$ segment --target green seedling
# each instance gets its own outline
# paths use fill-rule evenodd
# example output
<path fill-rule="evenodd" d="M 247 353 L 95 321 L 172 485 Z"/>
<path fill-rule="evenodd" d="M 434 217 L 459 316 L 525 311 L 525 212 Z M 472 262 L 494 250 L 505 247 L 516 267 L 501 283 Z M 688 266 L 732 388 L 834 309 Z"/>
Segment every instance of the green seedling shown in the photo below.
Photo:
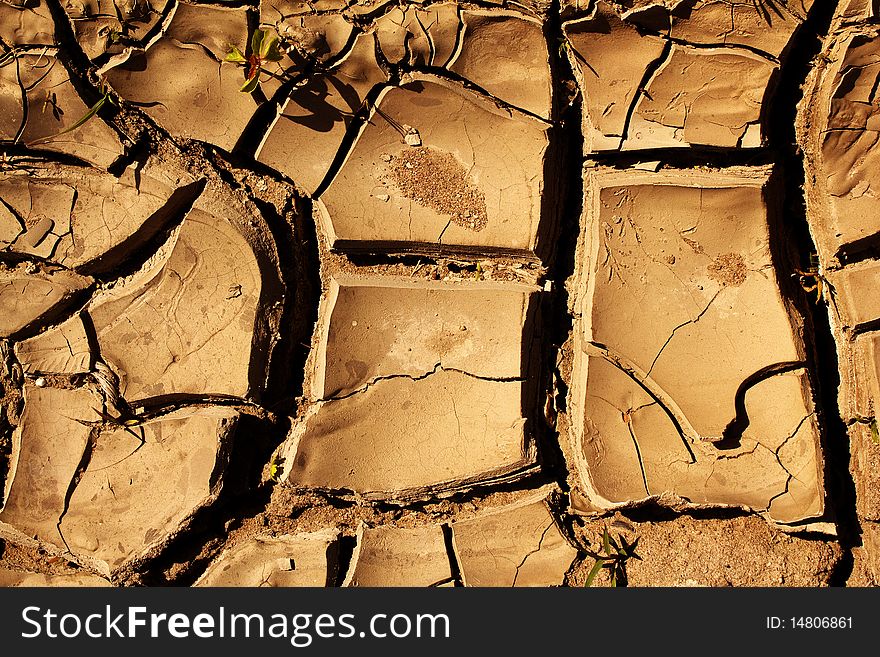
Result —
<path fill-rule="evenodd" d="M 276 482 L 278 481 L 281 474 L 283 465 L 285 460 L 283 457 L 277 456 L 272 462 L 269 469 L 269 477 L 271 481 Z"/>
<path fill-rule="evenodd" d="M 871 433 L 872 442 L 876 445 L 880 445 L 880 428 L 878 428 L 878 423 L 876 417 L 855 416 L 855 421 L 856 423 L 868 425 Z"/>
<path fill-rule="evenodd" d="M 264 68 L 267 63 L 276 63 L 281 61 L 284 56 L 280 48 L 280 42 L 277 35 L 270 36 L 270 31 L 265 28 L 258 28 L 253 34 L 251 41 L 251 55 L 247 58 L 236 46 L 232 46 L 225 59 L 228 62 L 243 65 L 246 70 L 246 81 L 240 89 L 241 93 L 251 93 L 255 91 L 260 81 L 260 76 L 264 71 L 268 73 Z"/>
<path fill-rule="evenodd" d="M 610 533 L 606 526 L 603 531 L 601 552 L 587 552 L 595 561 L 585 583 L 585 587 L 590 587 L 601 570 L 605 569 L 609 570 L 611 585 L 615 587 L 626 585 L 627 579 L 626 568 L 627 562 L 631 559 L 641 560 L 640 556 L 635 552 L 639 539 L 637 538 L 630 544 L 622 534 L 618 534 L 616 540 Z"/>

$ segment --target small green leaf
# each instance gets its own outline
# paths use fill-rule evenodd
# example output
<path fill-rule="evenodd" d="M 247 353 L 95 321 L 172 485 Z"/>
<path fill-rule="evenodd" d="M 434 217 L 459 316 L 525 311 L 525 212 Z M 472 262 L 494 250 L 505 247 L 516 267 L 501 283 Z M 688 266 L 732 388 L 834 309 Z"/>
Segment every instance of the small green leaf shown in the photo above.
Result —
<path fill-rule="evenodd" d="M 281 60 L 283 56 L 280 50 L 279 41 L 278 37 L 273 37 L 268 40 L 264 39 L 260 51 L 260 57 L 263 61 L 276 62 Z"/>
<path fill-rule="evenodd" d="M 876 419 L 872 419 L 870 426 L 872 441 L 875 444 L 880 445 L 880 430 L 878 430 L 878 424 Z"/>
<path fill-rule="evenodd" d="M 585 587 L 591 587 L 596 577 L 604 565 L 604 561 L 597 559 L 587 578 L 585 583 Z"/>
<path fill-rule="evenodd" d="M 612 546 L 614 547 L 615 551 L 619 552 L 620 549 L 617 542 L 615 540 L 609 533 L 609 540 Z"/>
<path fill-rule="evenodd" d="M 258 67 L 256 74 L 252 78 L 248 79 L 245 83 L 239 90 L 243 93 L 252 93 L 257 87 L 259 83 L 259 74 L 260 70 Z"/>
<path fill-rule="evenodd" d="M 262 29 L 256 29 L 252 36 L 251 44 L 251 48 L 252 54 L 259 55 L 261 52 L 262 43 L 265 36 L 265 31 Z"/>
<path fill-rule="evenodd" d="M 229 52 L 225 57 L 225 61 L 233 63 L 246 63 L 246 59 L 244 55 L 236 46 L 232 46 L 231 50 Z"/>
<path fill-rule="evenodd" d="M 628 553 L 630 557 L 635 559 L 642 560 L 641 557 L 636 554 L 636 550 L 639 540 L 638 536 L 634 541 L 629 547 L 629 551 Z"/>
<path fill-rule="evenodd" d="M 610 538 L 610 534 L 605 526 L 603 533 L 603 550 L 606 555 L 611 555 Z"/>

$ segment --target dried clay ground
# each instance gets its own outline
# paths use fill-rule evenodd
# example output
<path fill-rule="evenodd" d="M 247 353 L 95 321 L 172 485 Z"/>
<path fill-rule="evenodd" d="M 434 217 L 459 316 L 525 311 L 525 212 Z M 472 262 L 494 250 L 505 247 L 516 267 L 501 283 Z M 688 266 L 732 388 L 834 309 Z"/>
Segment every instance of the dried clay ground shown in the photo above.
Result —
<path fill-rule="evenodd" d="M 632 586 L 875 585 L 880 575 L 880 441 L 875 406 L 880 396 L 880 179 L 880 15 L 870 0 L 622 0 L 346 2 L 342 0 L 0 0 L 0 585 L 183 586 Z"/>

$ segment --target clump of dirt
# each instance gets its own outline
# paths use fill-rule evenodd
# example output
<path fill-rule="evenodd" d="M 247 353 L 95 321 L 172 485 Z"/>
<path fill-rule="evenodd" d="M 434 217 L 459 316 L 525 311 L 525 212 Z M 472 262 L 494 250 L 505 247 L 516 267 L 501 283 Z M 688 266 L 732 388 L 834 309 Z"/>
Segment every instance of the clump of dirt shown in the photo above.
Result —
<path fill-rule="evenodd" d="M 61 555 L 52 555 L 43 548 L 37 545 L 16 544 L 0 539 L 0 556 L 2 556 L 2 567 L 9 570 L 33 573 L 42 573 L 48 575 L 70 575 L 82 572 L 80 566 Z"/>
<path fill-rule="evenodd" d="M 705 253 L 703 246 L 696 241 L 683 236 L 682 235 L 682 240 L 692 249 L 695 254 L 701 255 Z"/>
<path fill-rule="evenodd" d="M 747 272 L 747 268 L 744 260 L 741 255 L 734 253 L 729 253 L 718 256 L 708 267 L 709 277 L 722 285 L 734 287 L 740 286 L 746 280 Z"/>
<path fill-rule="evenodd" d="M 827 586 L 842 554 L 840 546 L 835 543 L 809 539 L 781 532 L 758 516 L 751 515 L 728 518 L 704 518 L 682 515 L 662 521 L 637 522 L 617 512 L 614 516 L 577 524 L 572 528 L 576 541 L 594 551 L 601 551 L 602 534 L 606 526 L 612 536 L 623 535 L 631 545 L 638 539 L 636 553 L 640 558 L 626 561 L 627 582 L 630 587 L 765 586 L 795 586 L 806 587 Z M 588 557 L 573 567 L 567 576 L 567 585 L 574 587 L 582 587 L 595 561 Z M 611 581 L 604 569 L 593 586 L 609 586 Z"/>
<path fill-rule="evenodd" d="M 449 215 L 453 223 L 476 232 L 481 230 L 487 225 L 487 214 L 484 194 L 470 180 L 467 170 L 452 154 L 425 147 L 416 147 L 392 158 L 389 164 L 389 170 L 393 181 L 404 196 L 439 213 Z"/>

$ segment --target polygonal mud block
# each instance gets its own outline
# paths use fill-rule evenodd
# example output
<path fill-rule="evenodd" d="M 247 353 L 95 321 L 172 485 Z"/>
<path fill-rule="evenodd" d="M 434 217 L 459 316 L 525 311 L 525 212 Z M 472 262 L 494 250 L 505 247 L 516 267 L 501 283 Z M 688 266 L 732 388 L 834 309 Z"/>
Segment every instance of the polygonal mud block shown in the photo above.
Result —
<path fill-rule="evenodd" d="M 87 57 L 93 59 L 106 52 L 115 39 L 119 39 L 122 34 L 123 26 L 117 11 L 117 4 L 112 0 L 64 0 L 64 9 L 71 22 L 77 41 Z"/>
<path fill-rule="evenodd" d="M 29 272 L 27 266 L 19 265 L 15 267 L 0 269 L 0 337 L 7 337 L 25 328 L 47 320 L 72 297 L 90 285 L 93 280 L 65 270 Z"/>
<path fill-rule="evenodd" d="M 0 38 L 6 43 L 13 46 L 54 46 L 54 39 L 55 27 L 49 9 L 44 0 L 0 0 Z"/>
<path fill-rule="evenodd" d="M 118 54 L 128 47 L 144 46 L 143 39 L 152 33 L 165 16 L 167 0 L 63 0 L 64 9 L 71 21 L 77 41 L 87 56 L 95 59 L 106 53 Z"/>
<path fill-rule="evenodd" d="M 552 86 L 550 76 L 548 48 L 541 21 L 515 12 L 491 10 L 462 10 L 463 30 L 460 37 L 460 46 L 456 49 L 448 66 L 451 71 L 474 83 L 503 102 L 545 118 L 550 116 Z"/>
<path fill-rule="evenodd" d="M 851 329 L 859 332 L 876 327 L 880 319 L 880 296 L 876 293 L 880 283 L 880 263 L 876 260 L 868 260 L 836 270 L 827 272 L 826 277 L 834 291 L 834 303 L 842 329 Z"/>
<path fill-rule="evenodd" d="M 349 571 L 343 585 L 357 587 L 426 587 L 442 585 L 453 580 L 450 560 L 442 528 L 438 525 L 410 528 L 401 528 L 386 526 L 371 528 L 361 525 L 358 530 L 357 543 Z"/>
<path fill-rule="evenodd" d="M 168 226 L 191 204 L 201 187 L 186 180 L 164 180 L 162 174 L 148 166 L 137 178 L 128 169 L 119 177 L 71 167 L 59 167 L 51 173 L 38 176 L 21 173 L 9 173 L 0 180 L 0 243 L 11 251 L 35 256 L 87 273 L 106 272 L 123 264 L 131 253 Z"/>
<path fill-rule="evenodd" d="M 13 435 L 10 471 L 6 479 L 0 519 L 30 537 L 36 536 L 55 545 L 64 545 L 56 526 L 64 510 L 70 484 L 78 470 L 83 455 L 90 440 L 91 423 L 101 420 L 95 409 L 101 403 L 88 391 L 25 387 L 24 393 L 25 405 L 20 423 Z"/>
<path fill-rule="evenodd" d="M 539 246 L 544 202 L 542 192 L 548 146 L 547 125 L 527 117 L 507 114 L 459 86 L 439 79 L 422 79 L 383 92 L 369 122 L 362 130 L 348 158 L 321 199 L 322 219 L 332 248 L 350 251 L 436 251 L 441 248 L 479 253 L 500 252 L 532 255 Z"/>
<path fill-rule="evenodd" d="M 313 587 L 332 586 L 335 582 L 337 567 L 338 533 L 335 529 L 320 532 L 272 537 L 260 536 L 246 539 L 223 551 L 198 580 L 195 586 L 206 587 Z"/>
<path fill-rule="evenodd" d="M 50 260 L 55 258 L 59 243 L 71 233 L 71 215 L 76 197 L 75 186 L 64 181 L 52 180 L 36 180 L 21 174 L 7 174 L 0 179 L 0 245 L 11 251 Z"/>
<path fill-rule="evenodd" d="M 130 50 L 128 57 L 115 58 L 106 72 L 107 79 L 114 90 L 127 100 L 141 105 L 142 109 L 173 135 L 205 141 L 227 150 L 232 149 L 257 107 L 257 101 L 249 94 L 238 91 L 245 82 L 243 68 L 222 62 L 233 45 L 244 52 L 249 33 L 246 8 L 221 8 L 185 4 L 181 2 L 177 6 L 173 19 L 161 38 L 149 45 L 145 51 Z"/>
<path fill-rule="evenodd" d="M 699 0 L 695 2 L 681 2 L 674 8 L 662 13 L 667 13 L 670 21 L 670 36 L 674 39 L 697 45 L 709 45 L 742 46 L 779 58 L 788 47 L 795 31 L 802 23 L 814 0 L 794 0 L 787 2 L 774 1 L 771 6 L 750 0 Z"/>
<path fill-rule="evenodd" d="M 636 105 L 624 149 L 704 145 L 730 148 L 761 146 L 761 118 L 771 77 L 777 69 L 777 65 L 748 51 L 732 52 L 728 49 L 692 48 L 674 44 L 670 53 L 647 85 Z"/>
<path fill-rule="evenodd" d="M 57 262 L 85 273 L 108 273 L 131 262 L 132 254 L 179 219 L 188 208 L 201 190 L 201 184 L 183 180 L 165 180 L 148 169 L 135 179 L 129 170 L 119 178 L 111 176 L 86 176 L 73 178 L 69 182 L 76 185 L 77 195 L 71 216 L 71 232 L 59 245 L 55 258 Z"/>
<path fill-rule="evenodd" d="M 87 316 L 93 325 L 101 356 L 120 375 L 120 392 L 130 401 L 150 397 L 180 394 L 244 396 L 259 385 L 252 377 L 263 375 L 251 369 L 251 357 L 263 336 L 256 335 L 255 326 L 264 284 L 257 258 L 249 243 L 230 222 L 199 209 L 192 209 L 171 239 L 141 271 L 97 295 L 86 308 Z"/>
<path fill-rule="evenodd" d="M 74 130 L 67 132 L 86 116 L 97 97 L 86 104 L 79 94 L 62 62 L 51 55 L 41 51 L 7 57 L 0 61 L 0 139 L 17 142 L 37 149 L 68 154 L 100 167 L 107 167 L 122 154 L 123 148 L 115 132 L 96 115 Z M 27 112 L 23 103 L 23 89 L 26 89 Z"/>
<path fill-rule="evenodd" d="M 870 428 L 875 417 L 880 399 L 880 333 L 872 329 L 858 334 L 845 329 L 834 332 L 838 348 L 838 356 L 841 384 L 838 394 L 838 399 L 841 415 L 852 431 L 859 425 L 870 433 Z"/>
<path fill-rule="evenodd" d="M 583 321 L 576 335 L 581 344 L 576 356 L 573 387 L 574 433 L 583 482 L 595 503 L 605 507 L 670 492 L 697 503 L 734 504 L 767 511 L 776 519 L 787 523 L 821 515 L 823 507 L 818 433 L 798 330 L 801 321 L 790 312 L 780 292 L 763 194 L 764 177 L 715 173 L 681 178 L 671 174 L 612 174 L 591 176 L 590 225 L 582 251 L 581 297 Z M 639 318 L 651 317 L 650 326 Z"/>
<path fill-rule="evenodd" d="M 587 150 L 619 149 L 626 134 L 632 105 L 639 91 L 639 86 L 650 66 L 660 58 L 667 44 L 661 37 L 641 33 L 635 25 L 623 21 L 607 3 L 599 2 L 594 15 L 564 23 L 563 30 L 570 46 L 569 52 L 573 68 L 584 97 L 584 132 Z M 627 56 L 618 56 L 625 51 Z"/>
<path fill-rule="evenodd" d="M 774 7 L 773 17 L 753 2 L 711 2 L 687 2 L 670 9 L 656 4 L 643 4 L 621 13 L 610 3 L 599 1 L 590 14 L 564 22 L 569 56 L 583 92 L 585 104 L 584 129 L 587 150 L 604 150 L 699 146 L 734 148 L 762 146 L 761 124 L 768 94 L 772 89 L 779 64 L 804 16 L 800 6 Z"/>
<path fill-rule="evenodd" d="M 880 39 L 875 29 L 866 34 L 860 34 L 835 42 L 827 55 L 831 64 L 817 79 L 808 107 L 809 118 L 802 118 L 804 147 L 812 156 L 807 159 L 808 206 L 820 253 L 832 257 L 840 251 L 858 250 L 861 244 L 875 244 L 880 227 L 878 196 L 880 192 L 880 162 L 877 145 L 880 138 L 876 90 L 880 72 Z"/>
<path fill-rule="evenodd" d="M 90 372 L 93 360 L 88 334 L 81 313 L 76 313 L 62 323 L 35 336 L 17 343 L 15 347 L 15 352 L 24 372 L 34 374 L 43 373 L 72 374 Z"/>
<path fill-rule="evenodd" d="M 518 476 L 530 468 L 534 458 L 530 420 L 535 409 L 533 336 L 537 300 L 535 287 L 513 284 L 469 283 L 463 285 L 383 278 L 333 280 L 322 308 L 319 341 L 312 355 L 310 389 L 315 401 L 278 453 L 285 463 L 282 478 L 297 486 L 353 491 L 372 498 L 405 498 L 438 489 L 467 487 L 481 481 L 500 480 Z"/>
<path fill-rule="evenodd" d="M 772 518 L 782 522 L 791 522 L 820 515 L 822 510 L 821 470 L 817 455 L 818 431 L 804 403 L 804 392 L 807 382 L 804 370 L 772 376 L 749 388 L 744 395 L 744 415 L 750 423 L 735 447 L 723 450 L 700 443 L 694 444 L 682 436 L 668 412 L 619 367 L 598 355 L 582 365 L 588 369 L 582 454 L 588 471 L 592 499 L 601 505 L 608 506 L 671 492 L 696 504 L 738 505 L 768 512 Z"/>
<path fill-rule="evenodd" d="M 234 409 L 212 408 L 182 410 L 130 427 L 102 425 L 96 409 L 101 404 L 89 391 L 25 388 L 25 410 L 13 443 L 12 467 L 0 520 L 22 533 L 70 551 L 107 574 L 135 556 L 144 554 L 178 532 L 194 511 L 212 501 L 219 492 L 230 442 L 239 415 Z"/>
<path fill-rule="evenodd" d="M 326 62 L 340 54 L 349 43 L 354 31 L 354 25 L 341 14 L 315 14 L 308 8 L 302 13 L 284 13 L 284 3 L 270 0 L 260 4 L 260 23 L 266 28 L 273 29 L 288 49 L 289 61 L 282 60 L 281 66 L 285 69 L 297 62 L 296 56 L 315 59 L 322 62 Z"/>
<path fill-rule="evenodd" d="M 219 493 L 232 439 L 238 420 L 238 412 L 228 408 L 181 409 L 131 429 L 113 428 L 102 430 L 93 438 L 89 460 L 74 488 L 68 490 L 68 507 L 59 524 L 59 530 L 74 553 L 91 557 L 107 564 L 112 571 L 134 556 L 141 555 L 175 535 L 196 510 L 212 502 Z"/>
<path fill-rule="evenodd" d="M 0 588 L 13 587 L 35 588 L 50 587 L 112 587 L 112 583 L 101 577 L 87 573 L 79 574 L 47 574 L 18 571 L 0 568 Z"/>
<path fill-rule="evenodd" d="M 283 17 L 292 16 L 315 12 L 327 12 L 342 11 L 350 4 L 345 0 L 266 0 L 266 2 L 261 4 L 261 16 L 265 17 L 273 14 L 266 14 L 264 8 L 267 4 L 270 11 Z M 365 5 L 374 9 L 382 4 L 381 0 L 373 3 L 369 2 L 356 3 L 360 5 Z"/>
<path fill-rule="evenodd" d="M 464 586 L 481 587 L 544 587 L 561 585 L 578 551 L 569 544 L 557 526 L 555 519 L 542 499 L 531 499 L 490 512 L 469 520 L 453 523 L 453 540 Z"/>
<path fill-rule="evenodd" d="M 399 6 L 376 20 L 376 32 L 382 52 L 388 61 L 395 64 L 406 63 L 412 65 L 446 67 L 455 53 L 462 25 L 458 5 L 451 3 L 439 3 L 429 7 L 407 6 Z"/>
<path fill-rule="evenodd" d="M 377 86 L 385 83 L 388 78 L 376 62 L 373 34 L 359 35 L 352 48 L 336 67 L 324 73 L 315 73 L 293 90 L 285 102 L 281 113 L 256 151 L 258 160 L 289 176 L 310 195 L 318 190 L 341 146 L 347 130 L 355 114 L 366 100 L 367 94 Z M 271 82 L 262 86 L 271 94 L 276 85 Z"/>

